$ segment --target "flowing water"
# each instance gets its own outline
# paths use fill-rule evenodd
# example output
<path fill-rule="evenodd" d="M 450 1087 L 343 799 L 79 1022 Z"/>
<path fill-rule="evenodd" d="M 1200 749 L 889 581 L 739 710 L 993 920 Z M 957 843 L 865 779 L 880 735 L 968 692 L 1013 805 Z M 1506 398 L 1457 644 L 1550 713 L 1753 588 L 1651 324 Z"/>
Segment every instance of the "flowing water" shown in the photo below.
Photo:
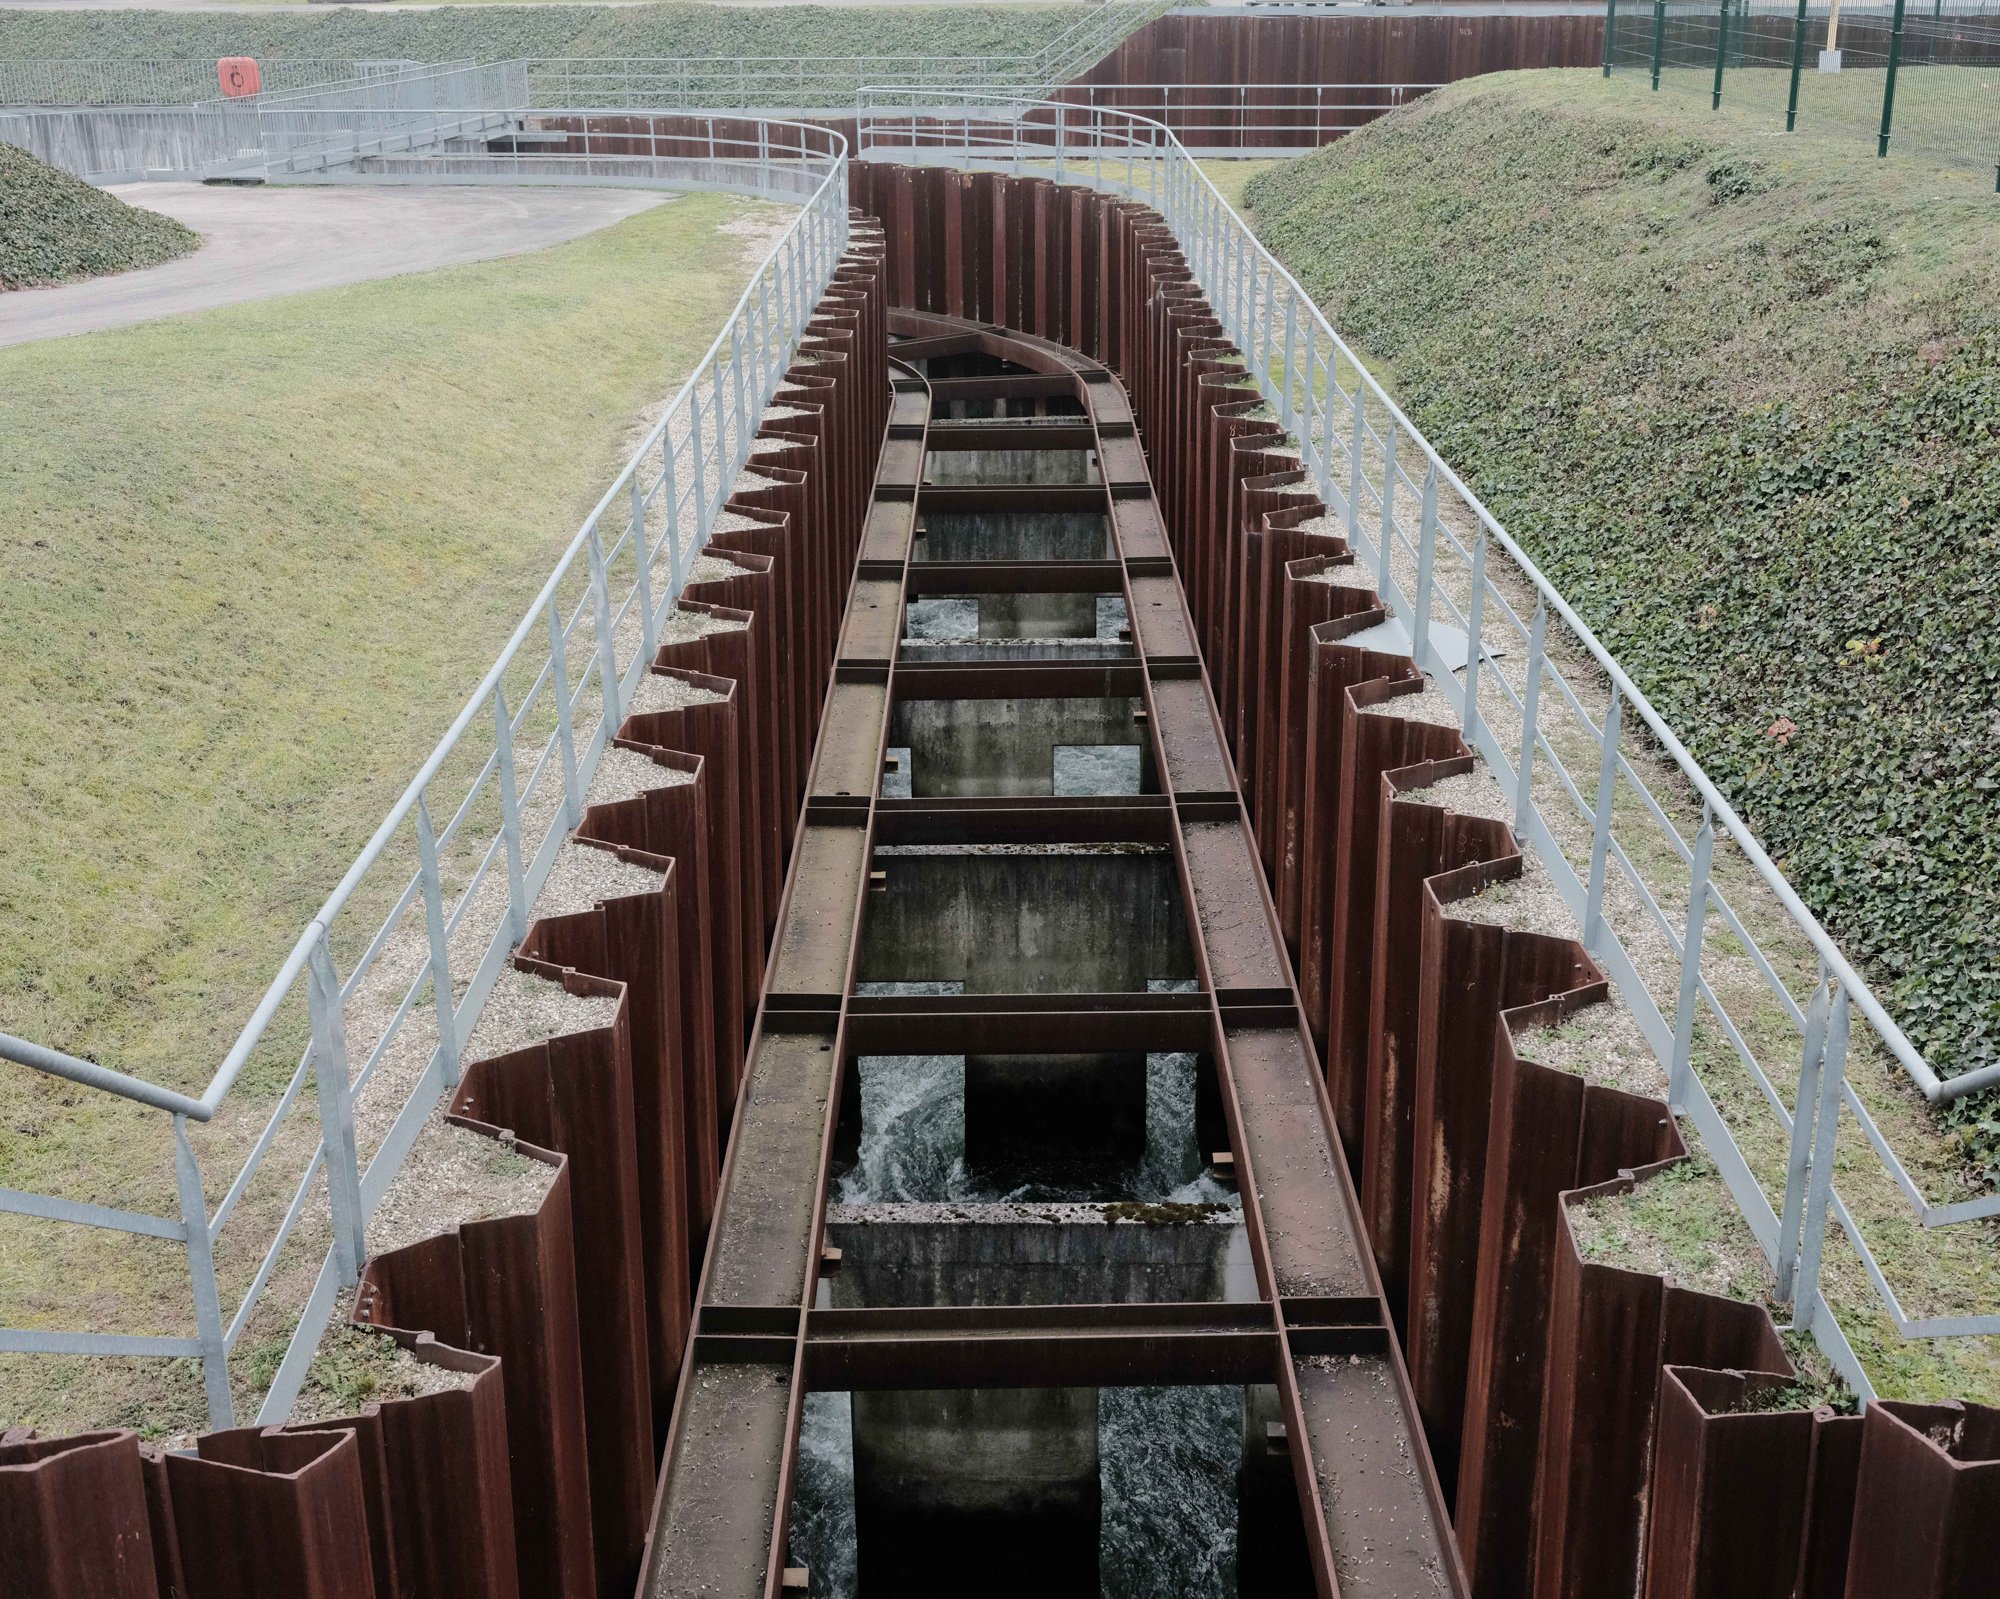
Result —
<path fill-rule="evenodd" d="M 1167 1388 L 1106 1388 L 1099 1391 L 1099 1477 L 1102 1500 L 1099 1547 L 1099 1580 L 1102 1599 L 1234 1599 L 1236 1592 L 1236 1477 L 1241 1445 L 1243 1390 L 1235 1385 Z M 811 1599 L 865 1599 L 858 1590 L 851 1396 L 844 1392 L 815 1392 L 806 1397 L 790 1529 L 790 1562 L 809 1568 Z"/>

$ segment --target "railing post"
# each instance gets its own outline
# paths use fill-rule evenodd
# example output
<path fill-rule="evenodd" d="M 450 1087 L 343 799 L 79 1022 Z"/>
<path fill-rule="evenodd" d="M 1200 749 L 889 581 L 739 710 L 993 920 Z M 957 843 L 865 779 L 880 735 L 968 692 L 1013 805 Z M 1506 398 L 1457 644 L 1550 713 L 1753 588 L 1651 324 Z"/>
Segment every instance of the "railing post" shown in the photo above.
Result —
<path fill-rule="evenodd" d="M 565 639 L 558 597 L 551 595 L 548 609 L 552 655 L 551 661 L 552 687 L 556 701 L 558 744 L 564 787 L 564 832 L 572 830 L 581 822 L 582 798 L 575 755 Z"/>
<path fill-rule="evenodd" d="M 321 926 L 308 953 L 308 1004 L 333 1236 L 332 1251 L 337 1277 L 342 1286 L 353 1285 L 366 1258 L 365 1218 L 360 1199 L 358 1159 L 352 1117 L 352 1098 L 339 976 L 333 962 L 325 928 Z"/>
<path fill-rule="evenodd" d="M 646 504 L 639 473 L 635 464 L 631 480 L 631 537 L 637 562 L 637 578 L 641 633 L 641 654 L 650 665 L 656 649 L 656 623 L 652 603 L 652 548 L 647 526 Z"/>
<path fill-rule="evenodd" d="M 1363 460 L 1366 424 L 1364 404 L 1365 389 L 1357 367 L 1354 392 L 1351 397 L 1352 420 L 1349 453 L 1349 479 L 1346 513 L 1346 537 L 1351 549 L 1356 546 L 1359 536 L 1359 509 L 1363 470 Z M 1338 383 L 1330 376 L 1330 382 Z"/>
<path fill-rule="evenodd" d="M 1651 53 L 1651 89 L 1657 91 L 1660 86 L 1666 15 L 1665 0 L 1654 0 L 1654 24 Z"/>
<path fill-rule="evenodd" d="M 1607 8 L 1604 31 L 1604 46 L 1602 76 L 1607 79 L 1611 76 L 1613 70 L 1614 54 L 1614 40 L 1616 21 L 1616 0 L 1607 0 Z"/>
<path fill-rule="evenodd" d="M 1895 0 L 1891 36 L 1887 58 L 1883 106 L 1878 143 L 1878 157 L 1886 157 L 1890 146 L 1894 107 L 1904 29 L 1905 0 Z"/>
<path fill-rule="evenodd" d="M 1778 1302 L 1793 1302 L 1807 1176 L 1814 1143 L 1814 1131 L 1819 1099 L 1819 1082 L 1830 1016 L 1830 1004 L 1823 962 L 1805 1010 L 1797 1093 L 1793 1111 L 1785 1190 L 1782 1200 L 1778 1256 L 1775 1265 L 1775 1294 Z"/>
<path fill-rule="evenodd" d="M 518 944 L 525 935 L 527 920 L 518 784 L 513 743 L 513 730 L 503 685 L 496 683 L 494 704 L 496 756 L 502 807 L 502 830 L 508 870 L 510 944 Z"/>
<path fill-rule="evenodd" d="M 1687 1103 L 1687 1088 L 1691 1071 L 1692 1039 L 1700 987 L 1700 963 L 1704 937 L 1714 836 L 1712 805 L 1704 801 L 1703 818 L 1694 843 L 1689 900 L 1683 942 L 1680 990 L 1677 1004 L 1673 1053 L 1669 1066 L 1669 1107 L 1676 1112 L 1682 1111 Z"/>
<path fill-rule="evenodd" d="M 187 1136 L 186 1117 L 173 1116 L 176 1177 L 210 1424 L 212 1431 L 233 1427 L 233 1404 L 227 1362 L 227 1351 L 205 1199 L 199 1168 Z"/>
<path fill-rule="evenodd" d="M 1788 133 L 1795 130 L 1797 117 L 1809 0 L 1798 0 L 1793 38 L 1785 129 Z"/>
<path fill-rule="evenodd" d="M 1485 572 L 1488 538 L 1483 523 L 1474 548 L 1471 582 L 1472 589 L 1469 601 L 1463 720 L 1463 737 L 1468 746 L 1476 751 L 1482 723 L 1479 701 L 1481 668 L 1483 664 L 1483 614 L 1486 585 Z"/>
<path fill-rule="evenodd" d="M 1583 927 L 1583 944 L 1593 954 L 1598 950 L 1606 878 L 1618 757 L 1618 741 L 1622 719 L 1622 693 L 1615 683 L 1604 723 L 1598 788 L 1593 819 L 1593 839 L 1591 869 Z"/>
<path fill-rule="evenodd" d="M 1794 1324 L 1800 1326 L 1800 1306 L 1804 1307 L 1808 1327 L 1820 1301 L 1820 1278 L 1826 1234 L 1829 1225 L 1833 1170 L 1849 1036 L 1849 1007 L 1844 986 L 1835 991 L 1827 1033 L 1824 1060 L 1820 1071 L 1812 1153 L 1800 1235 L 1799 1266 L 1793 1286 Z"/>
<path fill-rule="evenodd" d="M 1386 603 L 1390 601 L 1394 586 L 1392 559 L 1395 539 L 1394 501 L 1397 482 L 1397 443 L 1399 426 L 1392 413 L 1384 446 L 1385 462 L 1379 506 L 1380 514 L 1378 562 L 1378 591 Z"/>
<path fill-rule="evenodd" d="M 421 892 L 424 904 L 440 1048 L 446 1087 L 456 1084 L 459 1075 L 458 1042 L 446 923 L 443 910 L 442 889 L 435 832 L 428 812 L 427 801 L 420 793 L 416 821 Z"/>
<path fill-rule="evenodd" d="M 1711 110 L 1719 110 L 1728 42 L 1730 11 L 1730 0 L 1720 0 L 1720 9 L 1718 25 L 1718 35 L 1714 68 Z"/>
<path fill-rule="evenodd" d="M 608 575 L 598 526 L 593 521 L 588 541 L 589 577 L 597 639 L 598 668 L 601 681 L 606 743 L 616 736 L 622 717 L 619 671 L 612 629 Z"/>
<path fill-rule="evenodd" d="M 1531 625 L 1527 666 L 1523 689 L 1522 736 L 1517 770 L 1513 831 L 1516 841 L 1525 848 L 1528 823 L 1533 808 L 1532 787 L 1535 755 L 1539 737 L 1539 700 L 1546 653 L 1547 608 L 1545 600 L 1539 597 Z"/>
<path fill-rule="evenodd" d="M 1413 600 L 1412 629 L 1412 655 L 1421 669 L 1429 670 L 1426 664 L 1429 645 L 1430 617 L 1438 525 L 1439 475 L 1436 460 L 1430 460 L 1422 491 L 1416 592 Z"/>

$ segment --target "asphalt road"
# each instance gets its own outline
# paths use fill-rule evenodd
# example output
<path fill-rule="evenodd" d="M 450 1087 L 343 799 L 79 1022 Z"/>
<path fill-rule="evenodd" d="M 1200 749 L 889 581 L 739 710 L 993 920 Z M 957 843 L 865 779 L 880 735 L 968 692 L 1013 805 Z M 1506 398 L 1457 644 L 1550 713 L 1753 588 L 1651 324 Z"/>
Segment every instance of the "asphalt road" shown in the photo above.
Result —
<path fill-rule="evenodd" d="M 141 182 L 109 191 L 128 202 L 173 216 L 205 235 L 205 244 L 189 255 L 157 267 L 65 285 L 0 293 L 0 347 L 115 327 L 186 312 L 537 250 L 592 232 L 668 200 L 658 192 L 592 188 L 306 186 L 249 188 Z"/>

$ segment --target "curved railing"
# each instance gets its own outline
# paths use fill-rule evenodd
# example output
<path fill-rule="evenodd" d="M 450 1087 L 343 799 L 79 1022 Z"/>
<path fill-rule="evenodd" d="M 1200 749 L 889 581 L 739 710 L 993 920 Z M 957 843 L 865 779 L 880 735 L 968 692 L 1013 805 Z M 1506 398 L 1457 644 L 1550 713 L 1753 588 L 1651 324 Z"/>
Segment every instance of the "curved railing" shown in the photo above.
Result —
<path fill-rule="evenodd" d="M 833 131 L 805 124 L 736 118 L 732 133 L 709 135 L 716 187 L 797 200 L 802 182 L 809 192 L 696 367 L 579 527 L 492 666 L 287 955 L 202 1092 L 182 1093 L 3 1034 L 0 1057 L 169 1116 L 180 1216 L 171 1218 L 0 1189 L 0 1212 L 181 1243 L 192 1283 L 193 1338 L 0 1327 L 0 1352 L 200 1357 L 211 1425 L 233 1424 L 229 1359 L 260 1312 L 288 1325 L 289 1349 L 262 1403 L 260 1421 L 284 1419 L 341 1289 L 354 1283 L 365 1256 L 365 1227 L 425 1120 L 458 1076 L 458 1056 L 566 835 L 579 819 L 589 782 L 750 447 L 751 439 L 847 242 L 847 143 Z M 225 1320 L 218 1254 L 225 1230 L 256 1184 L 290 1184 L 290 1197 L 268 1241 L 235 1253 L 244 1288 Z M 210 1211 L 190 1127 L 234 1113 L 248 1145 L 219 1204 Z M 264 1302 L 275 1272 L 302 1254 L 325 1256 L 304 1310 Z M 251 1071 L 281 1084 L 266 1116 L 240 1103 Z M 311 1078 L 316 1114 L 299 1108 Z"/>
<path fill-rule="evenodd" d="M 1847 1073 L 1851 1033 L 1864 1032 L 1934 1105 L 2000 1082 L 2000 1065 L 1941 1080 L 1769 856 L 1740 815 L 1610 651 L 1365 367 L 1289 272 L 1275 260 L 1168 128 L 1144 116 L 1106 108 L 901 88 L 868 91 L 857 122 L 860 157 L 1033 174 L 1128 195 L 1156 207 L 1179 241 L 1189 267 L 1353 546 L 1369 563 L 1408 649 L 1461 713 L 1466 737 L 1511 797 L 1516 834 L 1535 850 L 1665 1070 L 1673 1109 L 1693 1123 L 1773 1267 L 1779 1291 L 1859 1394 L 1873 1391 L 1821 1290 L 1827 1232 L 1838 1225 L 1897 1332 L 1910 1339 L 2000 1334 L 2000 1314 L 1909 1317 L 1832 1178 L 1841 1115 L 1851 1118 L 1882 1173 L 1926 1229 L 2000 1216 L 2000 1195 L 1933 1205 L 1911 1177 Z M 1787 1150 L 1775 1203 L 1744 1151 L 1758 1115 L 1774 1121 Z M 1710 1088 L 1740 1070 L 1749 1090 L 1726 1116 Z M 1796 1042 L 1779 1083 L 1764 1063 L 1778 1028 Z M 1717 874 L 1717 843 L 1727 840 L 1746 869 L 1727 887 Z M 1800 996 L 1782 972 L 1810 971 Z"/>

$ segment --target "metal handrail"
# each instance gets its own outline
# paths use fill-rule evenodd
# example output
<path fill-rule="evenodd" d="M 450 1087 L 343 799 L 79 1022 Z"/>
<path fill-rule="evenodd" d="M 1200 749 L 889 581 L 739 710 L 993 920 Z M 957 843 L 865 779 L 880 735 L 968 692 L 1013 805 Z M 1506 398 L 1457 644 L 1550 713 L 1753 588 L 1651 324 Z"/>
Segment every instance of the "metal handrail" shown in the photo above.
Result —
<path fill-rule="evenodd" d="M 1834 1142 L 1843 1105 L 1923 1224 L 1934 1227 L 2000 1215 L 2000 1195 L 1935 1206 L 1921 1194 L 1845 1077 L 1851 1012 L 1864 1019 L 1928 1102 L 1944 1103 L 2000 1080 L 2000 1066 L 1941 1081 L 1677 735 L 1591 629 L 1359 360 L 1292 275 L 1267 251 L 1165 124 L 1132 112 L 999 96 L 976 100 L 948 87 L 868 91 L 859 114 L 859 156 L 1025 172 L 1129 195 L 1158 209 L 1179 241 L 1187 264 L 1361 559 L 1368 561 L 1412 655 L 1461 713 L 1465 736 L 1513 799 L 1515 832 L 1544 863 L 1667 1074 L 1672 1108 L 1693 1122 L 1774 1268 L 1780 1292 L 1859 1395 L 1874 1393 L 1820 1288 L 1824 1232 L 1836 1222 L 1854 1246 L 1876 1295 L 1906 1338 L 2000 1334 L 2000 1315 L 1909 1318 L 1833 1184 Z M 1802 1032 L 1797 1091 L 1789 1110 L 1701 968 L 1705 918 L 1719 911 Z M 1693 1065 L 1694 1028 L 1701 1014 L 1712 1014 L 1792 1142 L 1782 1204 L 1774 1209 Z M 1819 977 L 1801 1006 L 1710 874 L 1716 835 L 1731 839 L 1818 961 Z M 1621 782 L 1640 794 L 1689 872 L 1686 919 L 1678 931 L 1612 830 L 1612 801 Z M 1680 964 L 1679 996 L 1670 1014 L 1654 999 L 1604 906 L 1613 876 L 1628 884 Z M 1703 805 L 1694 841 L 1683 838 L 1618 743 L 1626 722 L 1643 727 Z M 1533 772 L 1545 761 L 1592 828 L 1587 872 L 1574 868 L 1533 793 Z M 1546 647 L 1551 616 L 1567 628 L 1608 688 L 1609 713 L 1594 721 Z M 1570 778 L 1539 700 L 1543 682 L 1555 684 L 1595 761 L 1587 778 Z M 1535 601 L 1525 620 L 1488 572 L 1499 554 L 1512 564 Z M 1499 673 L 1497 640 L 1529 660 L 1520 694 Z M 1444 591 L 1441 557 L 1471 579 L 1463 611 Z M 1520 744 L 1505 747 L 1491 720 L 1503 710 L 1524 722 Z M 1442 512 L 1452 496 L 1472 524 L 1461 539 Z M 1416 528 L 1399 525 L 1398 499 L 1417 510 Z M 1489 678 L 1503 689 L 1489 706 L 1481 700 Z"/>
<path fill-rule="evenodd" d="M 847 141 L 828 128 L 784 120 L 733 118 L 734 135 L 707 128 L 707 156 L 676 158 L 683 167 L 710 167 L 710 186 L 791 199 L 810 181 L 810 195 L 760 266 L 707 351 L 580 526 L 477 688 L 293 945 L 200 1096 L 190 1096 L 10 1035 L 0 1035 L 0 1057 L 171 1115 L 180 1220 L 0 1189 L 0 1212 L 179 1241 L 187 1253 L 197 1332 L 192 1339 L 0 1327 L 0 1351 L 201 1357 L 211 1425 L 234 1424 L 228 1361 L 323 1178 L 333 1241 L 259 1415 L 265 1424 L 285 1419 L 341 1290 L 352 1285 L 366 1256 L 365 1225 L 433 1107 L 458 1076 L 458 1057 L 563 840 L 580 818 L 582 797 L 735 478 L 749 458 L 751 439 L 847 242 Z M 220 1203 L 211 1214 L 186 1124 L 212 1120 L 304 981 L 307 1034 L 289 1080 Z M 282 1221 L 225 1324 L 213 1246 L 303 1097 L 308 1076 L 316 1083 L 318 1126 Z M 435 1012 L 438 1030 L 424 1063 L 365 1168 L 357 1150 L 353 1115 L 362 1090 L 391 1047 L 414 1016 Z M 420 930 L 424 954 L 357 1076 L 349 1067 L 349 1009 L 365 984 L 402 981 L 380 960 L 402 929 Z M 343 981 L 330 940 L 365 885 L 391 904 Z M 477 769 L 440 830 L 431 823 L 432 786 L 468 755 Z M 490 933 L 469 916 L 482 882 L 503 872 L 505 895 Z M 447 877 L 457 853 L 476 861 L 446 916 Z M 389 853 L 413 834 L 418 865 L 410 875 Z M 485 834 L 473 818 L 497 804 L 500 820 Z M 509 704 L 509 678 L 524 671 L 528 686 Z"/>

